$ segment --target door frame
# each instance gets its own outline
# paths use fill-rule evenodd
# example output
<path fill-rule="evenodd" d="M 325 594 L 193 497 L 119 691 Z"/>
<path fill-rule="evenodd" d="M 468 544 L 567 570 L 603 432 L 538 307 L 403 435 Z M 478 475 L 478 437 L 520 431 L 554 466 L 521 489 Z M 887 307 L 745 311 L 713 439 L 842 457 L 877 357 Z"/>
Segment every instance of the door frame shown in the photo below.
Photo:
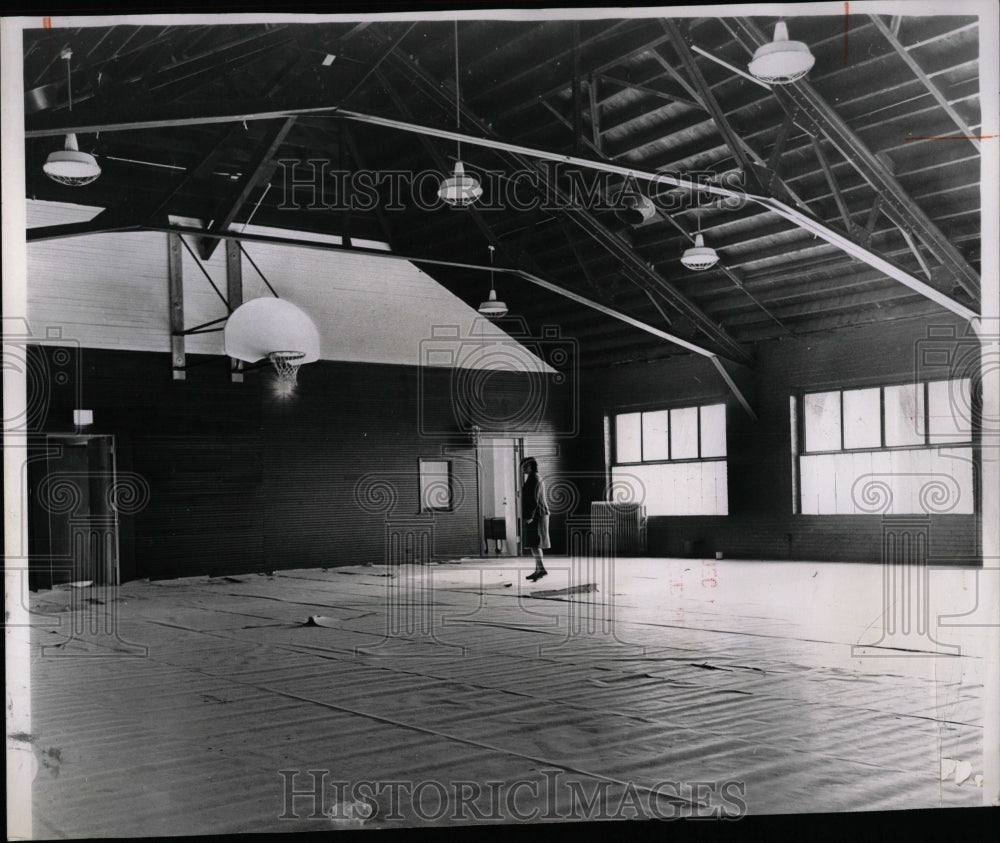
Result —
<path fill-rule="evenodd" d="M 87 433 L 83 434 L 54 432 L 44 434 L 45 448 L 45 463 L 39 482 L 50 475 L 53 460 L 62 456 L 67 445 L 88 445 L 95 440 L 107 440 L 110 473 L 108 488 L 114 488 L 117 482 L 118 467 L 117 444 L 114 434 Z M 113 559 L 108 571 L 108 582 L 99 584 L 115 586 L 120 585 L 120 521 L 117 509 L 109 499 L 107 525 L 111 527 L 113 540 L 111 548 Z M 37 498 L 31 508 L 38 516 L 44 511 L 50 552 L 48 556 L 48 576 L 50 589 L 54 584 L 52 564 L 54 558 L 51 554 L 53 529 L 53 512 L 42 507 Z M 71 537 L 69 549 L 71 556 L 74 551 Z M 91 473 L 89 466 L 86 474 L 88 484 Z"/>
<path fill-rule="evenodd" d="M 484 432 L 479 434 L 475 447 L 476 453 L 477 502 L 478 520 L 477 534 L 479 539 L 478 546 L 480 556 L 485 543 L 485 533 L 484 516 L 482 511 L 483 493 L 483 456 L 487 448 L 492 452 L 493 448 L 492 443 L 499 440 L 511 443 L 513 447 L 513 458 L 514 502 L 513 500 L 515 546 L 512 555 L 508 546 L 508 555 L 521 556 L 521 490 L 520 465 L 523 458 L 525 435 L 518 433 L 494 432 Z M 490 440 L 490 445 L 484 445 L 484 440 Z"/>

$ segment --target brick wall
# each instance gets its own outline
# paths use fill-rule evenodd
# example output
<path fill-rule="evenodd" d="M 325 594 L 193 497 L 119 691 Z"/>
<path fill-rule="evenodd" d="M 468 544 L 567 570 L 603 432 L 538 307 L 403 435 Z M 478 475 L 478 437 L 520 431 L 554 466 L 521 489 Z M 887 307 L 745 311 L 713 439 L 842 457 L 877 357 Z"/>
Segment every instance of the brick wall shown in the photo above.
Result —
<path fill-rule="evenodd" d="M 584 424 L 573 455 L 575 464 L 601 469 L 604 463 L 602 417 L 624 409 L 648 408 L 718 400 L 727 402 L 729 516 L 653 517 L 649 526 L 650 554 L 671 556 L 684 555 L 687 547 L 700 556 L 722 551 L 727 558 L 802 559 L 879 562 L 882 530 L 881 516 L 805 516 L 793 514 L 789 395 L 802 390 L 871 385 L 934 377 L 969 376 L 978 355 L 968 353 L 971 341 L 962 322 L 946 315 L 933 319 L 908 320 L 758 344 L 753 371 L 744 379 L 759 419 L 753 421 L 730 393 L 709 360 L 692 355 L 665 360 L 583 371 Z M 930 515 L 931 555 L 942 562 L 974 562 L 979 552 L 979 515 Z M 921 354 L 928 344 L 956 350 L 949 359 Z"/>

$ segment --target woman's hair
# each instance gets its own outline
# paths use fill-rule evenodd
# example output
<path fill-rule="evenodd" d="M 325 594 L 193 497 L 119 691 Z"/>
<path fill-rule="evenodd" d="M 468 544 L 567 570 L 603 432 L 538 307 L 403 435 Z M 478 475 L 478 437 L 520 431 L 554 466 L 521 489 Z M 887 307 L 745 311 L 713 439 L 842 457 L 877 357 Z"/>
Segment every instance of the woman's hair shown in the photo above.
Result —
<path fill-rule="evenodd" d="M 522 471 L 531 468 L 537 473 L 538 469 L 537 461 L 532 457 L 528 457 L 523 459 L 521 464 L 522 468 Z"/>

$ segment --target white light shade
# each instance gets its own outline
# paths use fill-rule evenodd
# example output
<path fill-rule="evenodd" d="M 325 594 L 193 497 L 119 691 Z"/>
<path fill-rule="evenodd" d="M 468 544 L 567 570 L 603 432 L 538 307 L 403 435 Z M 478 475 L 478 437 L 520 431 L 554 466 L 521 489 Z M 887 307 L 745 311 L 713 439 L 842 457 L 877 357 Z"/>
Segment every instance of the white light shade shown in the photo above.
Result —
<path fill-rule="evenodd" d="M 787 25 L 783 22 L 778 22 L 775 27 L 774 40 L 758 48 L 748 66 L 750 74 L 761 81 L 771 84 L 787 84 L 803 77 L 813 66 L 815 59 L 805 44 L 801 42 L 788 40 Z"/>
<path fill-rule="evenodd" d="M 77 409 L 73 411 L 73 420 L 75 426 L 80 427 L 90 425 L 93 423 L 93 410 L 88 410 Z"/>
<path fill-rule="evenodd" d="M 441 200 L 453 206 L 464 206 L 472 204 L 482 195 L 483 191 L 477 179 L 473 176 L 465 174 L 464 167 L 461 161 L 457 161 L 455 167 L 453 175 L 443 180 L 437 194 Z"/>
<path fill-rule="evenodd" d="M 79 151 L 75 134 L 66 134 L 64 149 L 50 153 L 42 169 L 48 177 L 60 183 L 70 186 L 84 186 L 96 180 L 101 175 L 101 169 L 93 155 Z"/>
<path fill-rule="evenodd" d="M 688 248 L 683 254 L 681 258 L 682 264 L 686 267 L 693 270 L 704 270 L 712 267 L 718 262 L 719 257 L 716 251 L 712 248 L 704 246 L 704 240 L 702 234 L 696 234 L 695 246 Z"/>
<path fill-rule="evenodd" d="M 633 226 L 638 225 L 651 219 L 655 213 L 655 207 L 650 199 L 640 193 L 632 191 L 622 191 L 616 198 L 616 204 L 615 215 L 620 221 Z"/>
<path fill-rule="evenodd" d="M 507 305 L 502 301 L 497 300 L 495 289 L 491 289 L 488 300 L 481 303 L 477 309 L 480 314 L 489 318 L 498 318 L 504 316 L 508 311 Z"/>

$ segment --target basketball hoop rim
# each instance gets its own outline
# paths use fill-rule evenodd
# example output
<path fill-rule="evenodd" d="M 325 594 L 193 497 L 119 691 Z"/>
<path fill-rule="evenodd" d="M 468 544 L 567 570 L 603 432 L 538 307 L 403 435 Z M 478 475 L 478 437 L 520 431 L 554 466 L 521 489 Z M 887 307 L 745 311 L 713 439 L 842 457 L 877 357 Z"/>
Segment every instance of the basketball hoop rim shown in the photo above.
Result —
<path fill-rule="evenodd" d="M 306 356 L 305 352 L 285 350 L 283 351 L 273 351 L 268 353 L 267 357 L 270 361 L 279 360 L 286 361 L 290 363 L 296 360 L 300 360 Z"/>

